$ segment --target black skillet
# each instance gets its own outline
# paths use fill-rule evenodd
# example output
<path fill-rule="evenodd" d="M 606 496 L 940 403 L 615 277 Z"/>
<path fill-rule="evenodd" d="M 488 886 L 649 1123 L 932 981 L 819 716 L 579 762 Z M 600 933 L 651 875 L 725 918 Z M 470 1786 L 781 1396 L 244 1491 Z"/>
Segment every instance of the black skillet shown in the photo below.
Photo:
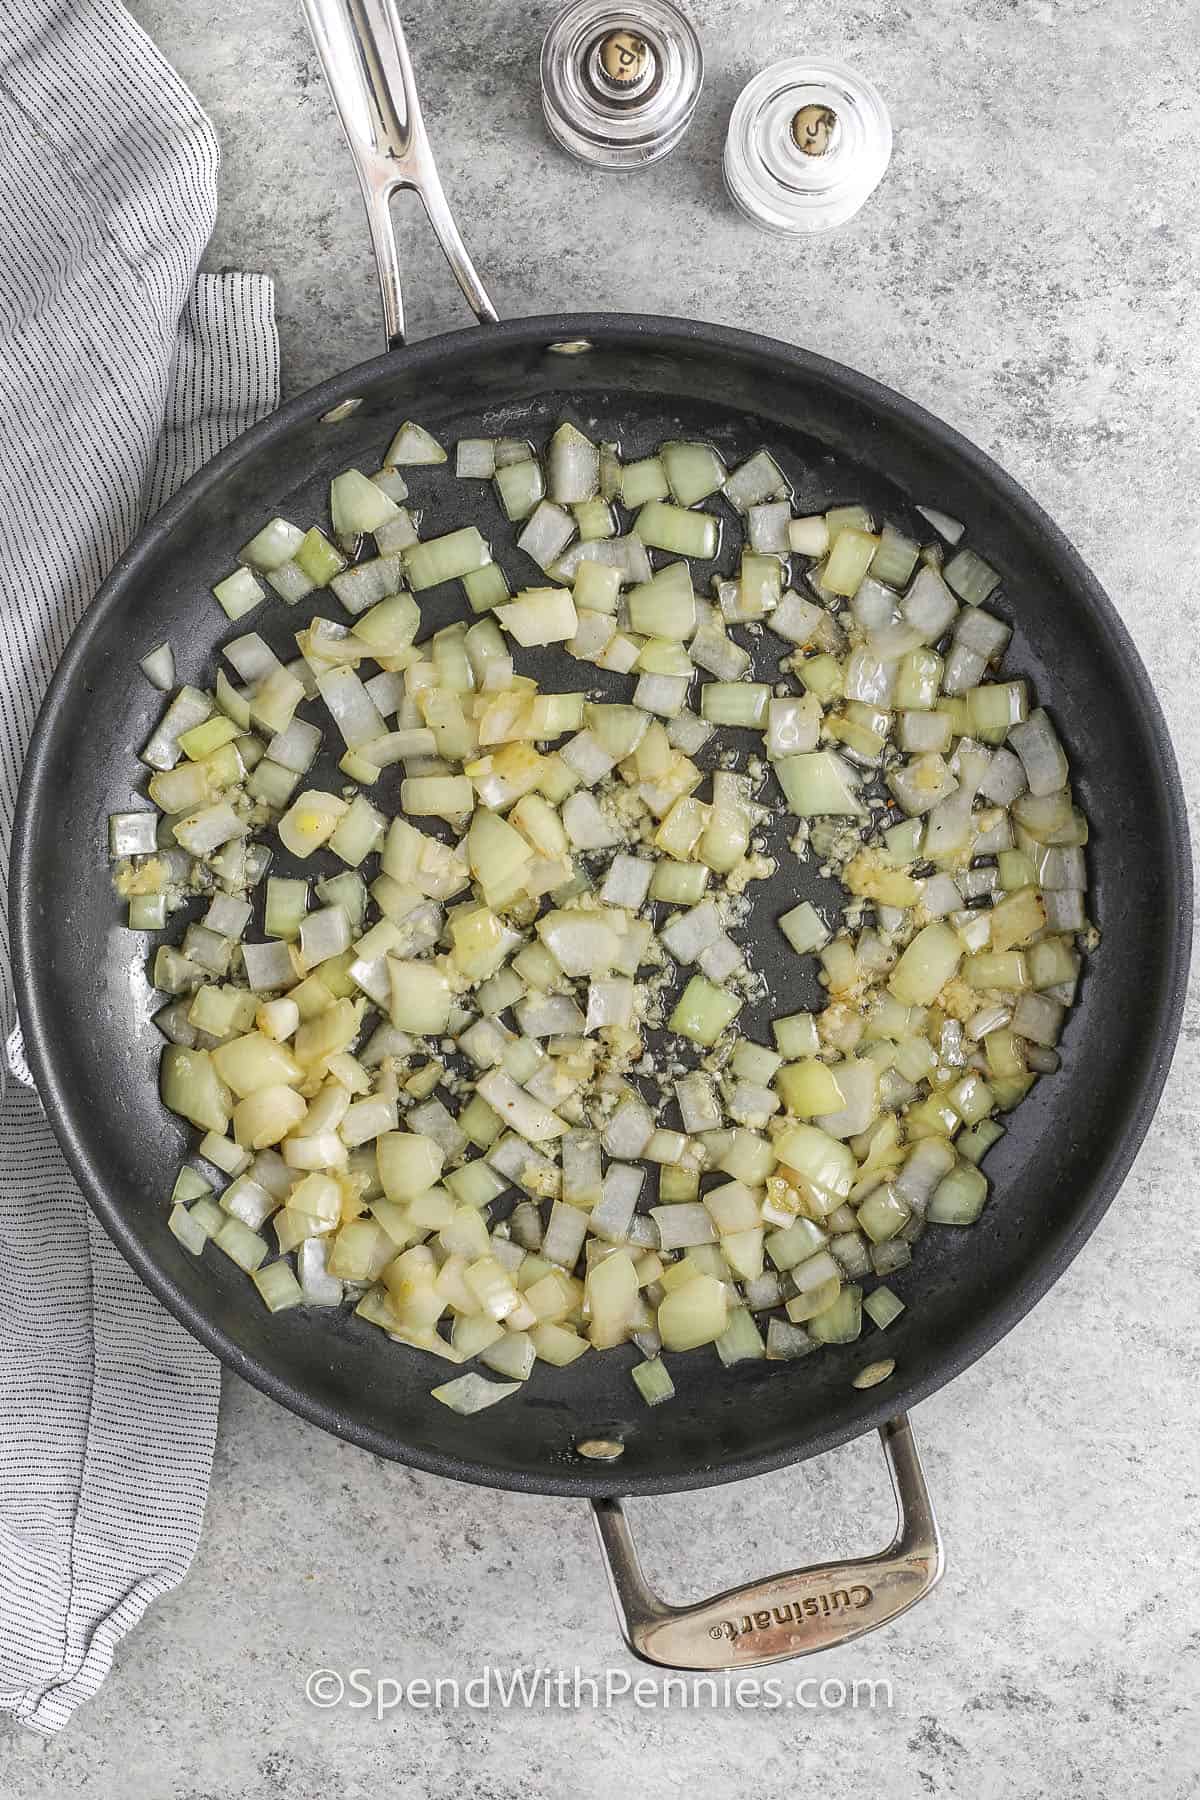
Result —
<path fill-rule="evenodd" d="M 151 523 L 117 566 L 71 640 L 45 701 L 26 766 L 13 844 L 11 894 L 15 970 L 28 1055 L 49 1118 L 84 1192 L 122 1251 L 165 1304 L 233 1369 L 302 1416 L 372 1451 L 445 1476 L 525 1491 L 591 1498 L 625 1636 L 638 1655 L 665 1665 L 708 1668 L 763 1662 L 844 1641 L 893 1617 L 930 1588 L 941 1570 L 941 1546 L 903 1410 L 941 1386 L 995 1343 L 1063 1273 L 1115 1195 L 1150 1122 L 1179 1029 L 1191 923 L 1190 868 L 1180 782 L 1161 712 L 1141 663 L 1111 604 L 1055 525 L 1011 479 L 960 436 L 903 397 L 841 366 L 772 340 L 693 321 L 575 314 L 497 323 L 438 187 L 392 0 L 308 0 L 309 18 L 358 166 L 379 261 L 391 350 L 292 401 L 217 457 Z M 864 1343 L 790 1367 L 747 1363 L 720 1375 L 705 1354 L 675 1360 L 676 1401 L 648 1412 L 629 1379 L 632 1350 L 590 1357 L 563 1372 L 540 1365 L 522 1398 L 464 1421 L 428 1398 L 446 1368 L 346 1315 L 265 1312 L 224 1257 L 190 1258 L 167 1231 L 165 1205 L 187 1138 L 157 1100 L 156 998 L 144 978 L 148 941 L 125 931 L 108 882 L 105 815 L 125 807 L 159 703 L 135 669 L 137 656 L 169 637 L 183 678 L 206 682 L 228 637 L 207 588 L 264 517 L 321 518 L 331 475 L 350 464 L 373 468 L 397 420 L 416 416 L 441 439 L 506 433 L 541 440 L 564 414 L 637 454 L 671 435 L 710 439 L 732 462 L 766 442 L 781 456 L 803 512 L 858 498 L 918 530 L 914 506 L 931 502 L 968 523 L 971 543 L 1003 574 L 1001 609 L 1017 628 L 1010 657 L 1060 723 L 1092 830 L 1091 907 L 1105 933 L 1066 1032 L 1062 1072 L 1040 1083 L 988 1161 L 995 1194 L 974 1230 L 929 1232 L 896 1286 L 910 1307 L 885 1340 L 897 1372 L 881 1389 L 857 1391 L 849 1379 L 877 1350 Z M 665 1606 L 643 1584 L 617 1496 L 663 1492 L 739 1480 L 816 1454 L 878 1426 L 900 1502 L 897 1539 L 875 1558 L 803 1570 L 684 1609 Z M 482 326 L 404 348 L 397 262 L 386 199 L 400 185 L 417 189 Z M 774 1012 L 814 1003 L 772 921 L 799 894 L 795 860 L 755 910 L 753 953 L 773 989 L 755 1036 Z M 417 493 L 432 533 L 461 520 L 464 490 L 444 479 Z M 282 646 L 305 619 L 275 603 L 249 622 Z M 620 1461 L 600 1464 L 577 1453 L 582 1438 L 622 1442 Z M 454 616 L 456 595 L 432 596 L 433 625 Z M 517 553 L 501 551 L 520 583 L 536 578 Z M 489 497 L 476 516 L 508 543 Z M 334 423 L 326 415 L 352 396 L 361 404 Z"/>

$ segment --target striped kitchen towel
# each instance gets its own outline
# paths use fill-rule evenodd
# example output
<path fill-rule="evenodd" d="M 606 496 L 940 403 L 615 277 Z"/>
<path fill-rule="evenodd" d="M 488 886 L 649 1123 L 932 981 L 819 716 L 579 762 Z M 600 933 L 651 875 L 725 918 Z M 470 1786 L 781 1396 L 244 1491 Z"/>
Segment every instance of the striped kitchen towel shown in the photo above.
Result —
<path fill-rule="evenodd" d="M 0 536 L 0 853 L 4 877 L 20 769 L 42 694 L 68 635 L 143 518 L 214 451 L 277 404 L 278 360 L 270 281 L 258 275 L 195 275 L 214 220 L 218 155 L 214 133 L 195 100 L 116 0 L 4 0 L 0 17 Z M 9 1075 L 0 1107 L 0 1707 L 48 1735 L 104 1681 L 116 1644 L 154 1600 L 182 1580 L 195 1550 L 208 1484 L 217 1418 L 218 1366 L 137 1280 L 89 1214 L 30 1090 L 12 1006 L 6 930 L 0 918 L 0 1002 Z"/>

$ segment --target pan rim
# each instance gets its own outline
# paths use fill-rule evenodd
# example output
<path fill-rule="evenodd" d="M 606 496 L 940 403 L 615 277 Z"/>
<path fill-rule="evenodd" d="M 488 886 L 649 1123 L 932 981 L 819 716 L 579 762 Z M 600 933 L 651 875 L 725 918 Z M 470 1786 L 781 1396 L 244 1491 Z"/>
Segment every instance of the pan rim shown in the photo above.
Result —
<path fill-rule="evenodd" d="M 1182 1020 L 1190 953 L 1192 866 L 1181 777 L 1161 704 L 1126 626 L 1102 587 L 1058 526 L 1019 482 L 961 433 L 897 390 L 834 360 L 764 335 L 697 320 L 640 314 L 573 313 L 527 317 L 440 334 L 357 364 L 292 398 L 205 464 L 132 540 L 74 630 L 43 698 L 23 768 L 12 834 L 8 895 L 14 983 L 28 1061 L 52 1131 L 88 1203 L 118 1248 L 162 1304 L 228 1368 L 298 1416 L 374 1454 L 442 1477 L 530 1494 L 582 1498 L 683 1492 L 763 1475 L 818 1455 L 864 1434 L 938 1391 L 992 1348 L 1040 1301 L 1071 1263 L 1114 1200 L 1149 1129 L 1169 1071 Z M 861 1408 L 794 1445 L 669 1474 L 623 1474 L 619 1466 L 557 1466 L 535 1476 L 399 1440 L 305 1395 L 249 1354 L 182 1292 L 124 1224 L 121 1209 L 92 1174 L 88 1152 L 55 1072 L 51 1029 L 39 983 L 29 875 L 46 769 L 62 693 L 86 658 L 92 639 L 122 598 L 125 575 L 219 481 L 294 424 L 323 411 L 401 365 L 416 368 L 497 338 L 525 345 L 645 338 L 755 358 L 772 357 L 936 441 L 965 465 L 1040 538 L 1062 579 L 1083 597 L 1131 675 L 1155 747 L 1166 822 L 1166 950 L 1155 1052 L 1131 1085 L 1126 1130 L 1104 1159 L 1086 1203 L 1002 1300 L 977 1316 L 971 1333 L 949 1348 L 925 1377 L 864 1392 Z"/>

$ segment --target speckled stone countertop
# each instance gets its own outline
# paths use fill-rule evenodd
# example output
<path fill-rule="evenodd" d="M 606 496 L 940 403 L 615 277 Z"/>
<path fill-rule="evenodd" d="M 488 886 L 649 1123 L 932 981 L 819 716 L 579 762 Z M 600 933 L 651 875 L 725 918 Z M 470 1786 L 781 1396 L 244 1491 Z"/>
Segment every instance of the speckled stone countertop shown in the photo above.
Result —
<path fill-rule="evenodd" d="M 0 1733 L 2 1800 L 438 1800 L 622 1793 L 926 1797 L 1194 1795 L 1200 1774 L 1197 1680 L 1197 1175 L 1200 1018 L 1193 1003 L 1164 1105 L 1120 1199 L 1052 1295 L 988 1357 L 919 1409 L 915 1421 L 948 1546 L 948 1573 L 934 1597 L 891 1629 L 792 1673 L 891 1683 L 891 1704 L 806 1708 L 638 1706 L 426 1711 L 312 1707 L 303 1686 L 314 1667 L 466 1680 L 486 1665 L 628 1673 L 583 1506 L 458 1487 L 379 1462 L 300 1423 L 230 1377 L 205 1533 L 191 1576 L 127 1641 L 105 1688 L 55 1743 Z M 633 178 L 593 176 L 551 147 L 537 107 L 536 53 L 553 5 L 414 0 L 403 8 L 445 181 L 472 250 L 503 313 L 587 306 L 699 316 L 795 339 L 897 386 L 967 433 L 1016 475 L 1062 524 L 1122 610 L 1163 697 L 1191 795 L 1200 792 L 1200 620 L 1195 575 L 1200 566 L 1200 183 L 1199 13 L 1189 0 L 928 0 L 920 8 L 836 0 L 811 13 L 762 0 L 692 0 L 710 71 L 693 130 L 669 160 Z M 210 111 L 225 149 L 222 207 L 209 261 L 276 275 L 286 388 L 291 392 L 381 348 L 376 296 L 356 185 L 294 0 L 133 0 L 134 10 Z M 897 131 L 891 173 L 859 219 L 832 237 L 799 243 L 758 236 L 723 198 L 719 155 L 731 101 L 755 69 L 803 48 L 856 63 L 884 90 Z M 886 1478 L 875 1444 L 861 1441 L 815 1463 L 736 1487 L 636 1506 L 650 1572 L 674 1594 L 693 1594 L 820 1553 L 877 1546 L 892 1528 Z M 413 214 L 408 301 L 414 337 L 462 320 L 462 303 Z M 1165 1267 L 1155 1247 L 1167 1232 L 1183 1247 Z"/>

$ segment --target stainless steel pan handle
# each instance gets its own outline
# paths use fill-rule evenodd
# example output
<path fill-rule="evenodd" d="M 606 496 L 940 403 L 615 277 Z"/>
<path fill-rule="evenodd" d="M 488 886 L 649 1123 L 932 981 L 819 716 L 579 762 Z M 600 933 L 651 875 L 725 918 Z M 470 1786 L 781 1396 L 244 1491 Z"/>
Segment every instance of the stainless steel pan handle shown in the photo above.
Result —
<path fill-rule="evenodd" d="M 686 1607 L 672 1606 L 660 1599 L 645 1579 L 620 1499 L 594 1501 L 594 1519 L 621 1628 L 627 1645 L 641 1660 L 669 1668 L 704 1671 L 755 1667 L 842 1645 L 896 1618 L 931 1591 L 944 1569 L 941 1539 L 908 1420 L 903 1415 L 882 1427 L 880 1435 L 897 1502 L 898 1522 L 895 1538 L 883 1551 L 862 1558 L 808 1566 L 733 1589 Z"/>
<path fill-rule="evenodd" d="M 395 191 L 408 188 L 418 194 L 445 256 L 467 300 L 480 322 L 495 322 L 498 315 L 462 239 L 443 190 L 424 124 L 407 43 L 394 0 L 303 0 L 307 22 L 342 123 L 362 191 L 379 277 L 388 348 L 399 347 L 406 340 L 400 264 L 390 202 Z"/>

